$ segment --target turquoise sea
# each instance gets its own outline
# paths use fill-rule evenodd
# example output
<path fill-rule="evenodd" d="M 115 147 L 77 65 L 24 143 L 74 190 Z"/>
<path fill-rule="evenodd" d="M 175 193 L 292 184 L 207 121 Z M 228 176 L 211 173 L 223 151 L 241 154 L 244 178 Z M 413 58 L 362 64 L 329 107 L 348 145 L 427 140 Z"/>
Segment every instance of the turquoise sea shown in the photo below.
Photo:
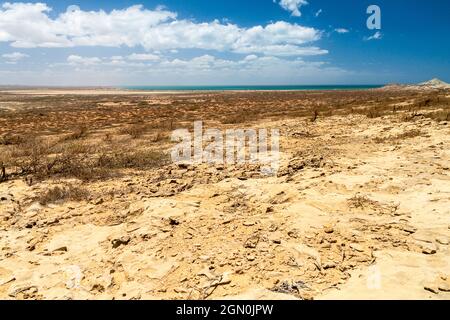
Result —
<path fill-rule="evenodd" d="M 121 87 L 124 89 L 146 91 L 289 91 L 294 90 L 298 91 L 319 90 L 361 90 L 379 88 L 384 85 L 270 85 L 262 86 L 129 86 Z"/>

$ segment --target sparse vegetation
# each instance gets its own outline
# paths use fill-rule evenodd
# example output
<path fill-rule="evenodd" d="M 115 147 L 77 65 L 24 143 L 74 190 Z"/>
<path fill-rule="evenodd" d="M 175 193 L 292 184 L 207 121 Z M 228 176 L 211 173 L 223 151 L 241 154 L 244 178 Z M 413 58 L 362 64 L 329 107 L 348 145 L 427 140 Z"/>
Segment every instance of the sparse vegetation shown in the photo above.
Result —
<path fill-rule="evenodd" d="M 122 128 L 121 129 L 119 132 L 120 134 L 124 134 L 129 135 L 134 139 L 140 138 L 140 137 L 146 133 L 147 129 L 147 127 L 143 124 L 131 124 L 133 125 L 128 125 Z"/>
<path fill-rule="evenodd" d="M 217 123 L 232 125 L 251 123 L 265 119 L 276 120 L 291 119 L 300 117 L 315 122 L 318 117 L 341 116 L 350 115 L 354 116 L 365 115 L 371 119 L 386 115 L 395 116 L 408 121 L 424 116 L 437 121 L 446 121 L 450 120 L 449 100 L 444 93 L 414 94 L 409 92 L 369 91 L 344 91 L 315 93 L 297 92 L 231 92 L 218 95 L 204 95 L 201 99 L 191 95 L 180 95 L 163 104 L 149 101 L 147 97 L 110 96 L 106 97 L 80 96 L 69 98 L 61 96 L 43 97 L 11 95 L 0 97 L 0 101 L 20 101 L 22 108 L 13 112 L 3 112 L 0 122 L 0 160 L 3 164 L 1 176 L 2 180 L 19 176 L 31 175 L 37 179 L 46 179 L 54 177 L 74 177 L 84 180 L 109 178 L 120 173 L 122 169 L 146 170 L 166 165 L 167 156 L 163 154 L 171 142 L 167 139 L 174 128 L 191 128 L 193 122 L 200 119 L 213 125 Z M 375 139 L 375 142 L 395 141 L 420 136 L 420 132 L 407 132 L 401 135 Z"/>
<path fill-rule="evenodd" d="M 65 186 L 57 186 L 49 189 L 39 195 L 37 199 L 41 205 L 46 205 L 52 203 L 62 202 L 67 201 L 84 201 L 89 199 L 90 193 L 85 188 L 74 186 L 70 184 Z"/>
<path fill-rule="evenodd" d="M 350 209 L 368 210 L 373 211 L 379 214 L 389 214 L 394 215 L 398 210 L 400 205 L 392 203 L 385 204 L 371 199 L 365 195 L 357 194 L 346 201 Z"/>
<path fill-rule="evenodd" d="M 378 143 L 395 142 L 407 139 L 409 139 L 424 135 L 424 134 L 421 130 L 413 129 L 412 129 L 396 135 L 392 135 L 387 137 L 375 137 L 374 142 Z"/>

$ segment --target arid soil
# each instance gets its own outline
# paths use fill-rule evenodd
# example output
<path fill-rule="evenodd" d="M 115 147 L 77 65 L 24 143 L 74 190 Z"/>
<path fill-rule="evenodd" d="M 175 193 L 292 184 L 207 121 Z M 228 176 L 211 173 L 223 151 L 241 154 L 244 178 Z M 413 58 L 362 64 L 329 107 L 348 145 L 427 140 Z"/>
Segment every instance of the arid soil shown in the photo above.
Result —
<path fill-rule="evenodd" d="M 365 91 L 307 92 L 247 92 L 123 94 L 119 91 L 106 94 L 26 92 L 0 92 L 0 291 L 1 299 L 450 299 L 450 91 L 369 90 Z M 178 128 L 192 129 L 195 120 L 203 120 L 205 128 L 275 128 L 280 130 L 281 167 L 275 176 L 264 176 L 257 164 L 231 165 L 177 165 L 170 162 L 171 132 Z"/>

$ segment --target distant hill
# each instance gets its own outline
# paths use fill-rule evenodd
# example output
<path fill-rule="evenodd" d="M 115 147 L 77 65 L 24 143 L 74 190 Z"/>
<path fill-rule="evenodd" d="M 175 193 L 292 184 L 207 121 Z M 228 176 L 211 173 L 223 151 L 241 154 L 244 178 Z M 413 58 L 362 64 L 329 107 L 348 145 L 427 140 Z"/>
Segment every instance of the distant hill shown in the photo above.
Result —
<path fill-rule="evenodd" d="M 450 84 L 447 83 L 439 79 L 435 78 L 433 79 L 428 81 L 413 85 L 395 84 L 389 84 L 380 89 L 383 90 L 418 90 L 422 91 L 429 90 L 450 90 Z"/>
<path fill-rule="evenodd" d="M 419 86 L 430 87 L 437 88 L 448 89 L 450 88 L 450 84 L 447 83 L 439 79 L 435 78 L 431 80 L 426 82 L 420 83 Z"/>

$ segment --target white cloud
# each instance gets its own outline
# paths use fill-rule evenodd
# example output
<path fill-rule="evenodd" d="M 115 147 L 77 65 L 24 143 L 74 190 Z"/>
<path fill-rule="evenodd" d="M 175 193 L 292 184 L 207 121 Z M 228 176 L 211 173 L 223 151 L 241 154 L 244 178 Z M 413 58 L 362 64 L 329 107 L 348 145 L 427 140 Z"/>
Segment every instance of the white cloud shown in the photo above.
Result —
<path fill-rule="evenodd" d="M 157 55 L 151 54 L 140 54 L 134 53 L 128 56 L 129 61 L 130 60 L 141 61 L 155 61 L 160 59 L 161 58 Z"/>
<path fill-rule="evenodd" d="M 259 57 L 253 54 L 246 56 L 239 60 L 230 60 L 217 58 L 209 54 L 205 54 L 191 59 L 183 59 L 177 58 L 173 59 L 161 58 L 157 61 L 144 60 L 137 62 L 128 61 L 120 56 L 114 56 L 101 58 L 97 57 L 85 57 L 77 55 L 71 55 L 66 59 L 68 63 L 58 63 L 51 65 L 54 67 L 65 67 L 69 66 L 82 67 L 89 67 L 90 70 L 100 70 L 103 68 L 111 66 L 118 66 L 126 68 L 137 68 L 141 70 L 152 70 L 152 72 L 164 74 L 169 71 L 171 72 L 202 71 L 219 71 L 228 70 L 241 71 L 254 68 L 271 67 L 274 63 L 280 67 L 283 65 L 292 67 L 299 66 L 305 67 L 310 66 L 318 67 L 323 65 L 323 62 L 306 62 L 298 58 L 294 60 L 289 60 L 272 56 L 265 56 Z"/>
<path fill-rule="evenodd" d="M 67 58 L 67 62 L 72 65 L 94 65 L 99 63 L 103 61 L 99 58 L 97 57 L 84 57 L 76 55 L 71 55 Z"/>
<path fill-rule="evenodd" d="M 11 53 L 3 54 L 2 57 L 7 60 L 9 61 L 7 62 L 12 62 L 14 63 L 25 58 L 29 57 L 29 55 L 18 52 L 15 52 Z"/>
<path fill-rule="evenodd" d="M 367 41 L 374 40 L 378 40 L 382 39 L 382 33 L 378 31 L 376 33 L 371 36 L 367 37 L 366 37 L 363 39 Z"/>
<path fill-rule="evenodd" d="M 249 55 L 245 57 L 244 60 L 245 61 L 252 61 L 258 59 L 258 56 L 254 55 Z"/>
<path fill-rule="evenodd" d="M 0 9 L 0 42 L 9 42 L 11 46 L 27 48 L 42 47 L 50 48 L 55 47 L 95 46 L 114 47 L 142 47 L 149 51 L 189 49 L 198 49 L 235 52 L 289 55 L 298 55 L 323 54 L 327 51 L 312 47 L 302 47 L 304 44 L 319 40 L 322 32 L 313 28 L 280 21 L 263 26 L 244 28 L 233 24 L 216 21 L 199 23 L 189 20 L 178 20 L 177 14 L 160 7 L 151 11 L 138 4 L 122 10 L 102 11 L 84 11 L 76 6 L 71 6 L 63 13 L 54 17 L 49 16 L 51 8 L 43 3 L 4 3 Z M 282 0 L 279 4 L 293 12 L 294 16 L 300 15 L 299 7 L 308 3 L 303 0 Z"/>
<path fill-rule="evenodd" d="M 341 34 L 349 33 L 349 30 L 344 28 L 336 28 L 334 31 Z"/>
<path fill-rule="evenodd" d="M 309 3 L 305 0 L 280 0 L 279 4 L 283 9 L 291 12 L 292 16 L 300 17 L 301 15 L 300 9 L 302 5 L 306 5 Z"/>
<path fill-rule="evenodd" d="M 341 83 L 343 78 L 353 76 L 349 71 L 333 67 L 322 61 L 305 61 L 300 58 L 287 58 L 267 56 L 260 56 L 252 54 L 236 60 L 218 58 L 212 55 L 201 55 L 191 59 L 169 58 L 162 57 L 157 61 L 143 61 L 135 62 L 128 60 L 126 56 L 94 57 L 86 57 L 74 55 L 68 57 L 66 63 L 56 63 L 48 67 L 42 64 L 36 69 L 5 71 L 0 71 L 0 84 L 19 83 L 25 85 L 67 85 L 80 86 L 131 85 L 135 84 L 146 85 L 201 85 L 208 84 L 212 85 L 237 84 L 290 84 Z"/>

